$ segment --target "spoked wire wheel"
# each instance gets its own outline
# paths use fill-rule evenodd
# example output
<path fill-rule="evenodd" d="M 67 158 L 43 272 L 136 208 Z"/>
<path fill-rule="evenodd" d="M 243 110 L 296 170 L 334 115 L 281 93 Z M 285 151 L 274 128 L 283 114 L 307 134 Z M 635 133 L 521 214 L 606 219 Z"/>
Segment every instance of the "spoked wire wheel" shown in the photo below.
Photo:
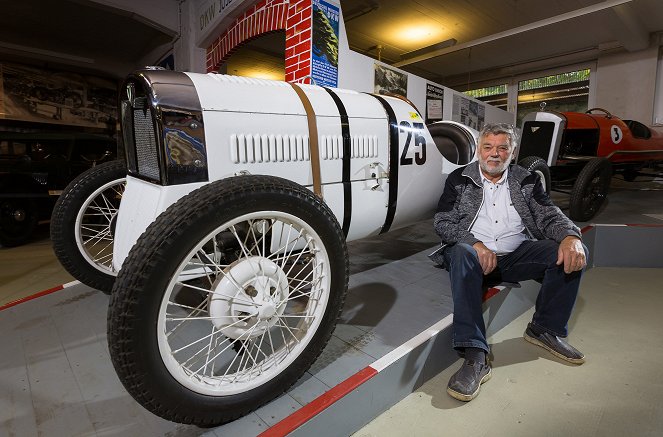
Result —
<path fill-rule="evenodd" d="M 139 239 L 124 262 L 111 294 L 108 318 L 108 339 L 111 358 L 120 379 L 129 393 L 148 410 L 169 420 L 206 426 L 224 423 L 252 411 L 285 391 L 308 369 L 327 343 L 338 319 L 347 290 L 348 272 L 347 250 L 341 229 L 329 208 L 309 190 L 283 179 L 265 176 L 239 176 L 208 184 L 181 199 L 156 218 Z"/>
<path fill-rule="evenodd" d="M 198 393 L 212 395 L 230 395 L 244 392 L 264 384 L 290 365 L 303 351 L 317 330 L 329 298 L 330 279 L 329 254 L 315 230 L 293 215 L 274 211 L 244 215 L 222 225 L 200 241 L 179 266 L 164 293 L 157 322 L 157 332 L 161 356 L 168 370 L 179 383 Z M 218 254 L 219 240 L 234 245 L 234 254 L 228 258 Z"/>
<path fill-rule="evenodd" d="M 98 188 L 87 198 L 77 214 L 75 224 L 75 241 L 82 256 L 90 265 L 104 274 L 115 276 L 117 273 L 113 265 L 113 249 L 115 222 L 126 183 L 126 178 L 120 178 L 111 181 Z"/>
<path fill-rule="evenodd" d="M 67 186 L 56 202 L 51 218 L 51 238 L 56 256 L 65 269 L 75 278 L 87 285 L 107 293 L 111 290 L 117 273 L 113 266 L 113 251 L 115 220 L 126 184 L 126 167 L 122 161 L 111 161 L 91 168 L 80 175 Z"/>

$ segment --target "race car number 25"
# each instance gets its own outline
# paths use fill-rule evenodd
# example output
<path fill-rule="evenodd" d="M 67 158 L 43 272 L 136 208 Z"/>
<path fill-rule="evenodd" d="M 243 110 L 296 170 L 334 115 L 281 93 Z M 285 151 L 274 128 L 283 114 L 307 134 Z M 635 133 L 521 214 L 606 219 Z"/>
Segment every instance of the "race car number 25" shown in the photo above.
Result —
<path fill-rule="evenodd" d="M 423 165 L 426 160 L 426 140 L 422 134 L 424 127 L 423 123 L 413 123 L 412 125 L 407 121 L 402 121 L 399 125 L 399 133 L 403 133 L 407 134 L 404 147 L 400 159 L 400 166 L 412 165 L 413 161 L 417 165 Z M 407 156 L 409 149 L 412 144 L 413 137 L 414 139 L 414 147 L 417 148 L 414 155 L 414 159 Z"/>

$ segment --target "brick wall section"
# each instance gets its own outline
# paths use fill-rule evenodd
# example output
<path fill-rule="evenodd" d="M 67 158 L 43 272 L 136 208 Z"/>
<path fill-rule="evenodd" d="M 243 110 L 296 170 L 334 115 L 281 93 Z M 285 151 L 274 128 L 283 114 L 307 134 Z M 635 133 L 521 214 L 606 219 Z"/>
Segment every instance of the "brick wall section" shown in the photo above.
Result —
<path fill-rule="evenodd" d="M 263 34 L 279 30 L 285 30 L 285 80 L 289 82 L 301 81 L 310 82 L 306 77 L 311 74 L 311 52 L 312 22 L 311 17 L 312 7 L 311 0 L 263 0 L 246 11 L 224 32 L 207 48 L 207 72 L 215 72 L 240 45 Z"/>
<path fill-rule="evenodd" d="M 212 43 L 207 49 L 207 72 L 216 71 L 219 67 L 232 53 L 236 49 L 243 43 L 248 41 L 260 35 L 273 31 L 285 29 L 289 4 L 288 0 L 263 0 L 248 9 L 239 17 L 235 20 L 231 26 L 216 39 Z"/>
<path fill-rule="evenodd" d="M 312 10 L 311 0 L 291 0 L 289 5 L 286 32 L 285 75 L 285 81 L 291 82 L 302 81 L 311 74 L 311 48 L 312 26 L 311 14 Z"/>

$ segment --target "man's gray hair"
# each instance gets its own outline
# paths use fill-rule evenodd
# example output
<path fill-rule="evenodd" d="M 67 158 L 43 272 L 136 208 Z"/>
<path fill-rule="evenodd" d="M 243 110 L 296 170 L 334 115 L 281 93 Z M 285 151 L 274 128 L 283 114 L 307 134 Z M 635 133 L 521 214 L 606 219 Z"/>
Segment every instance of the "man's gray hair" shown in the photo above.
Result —
<path fill-rule="evenodd" d="M 495 135 L 506 134 L 509 139 L 511 149 L 515 149 L 518 144 L 518 135 L 512 124 L 504 123 L 487 123 L 481 130 L 479 136 L 480 139 L 487 135 Z"/>

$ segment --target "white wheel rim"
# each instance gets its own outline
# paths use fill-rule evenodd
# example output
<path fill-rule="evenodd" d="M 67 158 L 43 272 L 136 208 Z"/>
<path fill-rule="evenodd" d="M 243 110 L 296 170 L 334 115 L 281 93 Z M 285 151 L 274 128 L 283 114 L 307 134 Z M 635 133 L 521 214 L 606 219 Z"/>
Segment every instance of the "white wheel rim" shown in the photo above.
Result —
<path fill-rule="evenodd" d="M 78 212 L 75 223 L 75 238 L 78 249 L 85 261 L 102 273 L 116 276 L 117 272 L 113 266 L 113 237 L 111 229 L 112 222 L 117 214 L 120 202 L 126 183 L 126 178 L 120 178 L 107 183 L 95 190 L 86 200 Z"/>
<path fill-rule="evenodd" d="M 259 387 L 283 372 L 305 349 L 317 331 L 328 303 L 331 278 L 329 258 L 326 248 L 315 230 L 296 216 L 278 211 L 264 211 L 247 214 L 223 224 L 207 235 L 189 252 L 173 274 L 162 299 L 156 330 L 161 357 L 168 371 L 180 384 L 197 393 L 215 396 L 235 395 Z M 221 257 L 221 241 L 228 242 L 228 237 L 233 239 L 237 259 L 231 261 Z M 263 238 L 259 228 L 266 229 L 272 238 Z M 245 273 L 256 266 L 262 266 L 253 275 Z"/>

